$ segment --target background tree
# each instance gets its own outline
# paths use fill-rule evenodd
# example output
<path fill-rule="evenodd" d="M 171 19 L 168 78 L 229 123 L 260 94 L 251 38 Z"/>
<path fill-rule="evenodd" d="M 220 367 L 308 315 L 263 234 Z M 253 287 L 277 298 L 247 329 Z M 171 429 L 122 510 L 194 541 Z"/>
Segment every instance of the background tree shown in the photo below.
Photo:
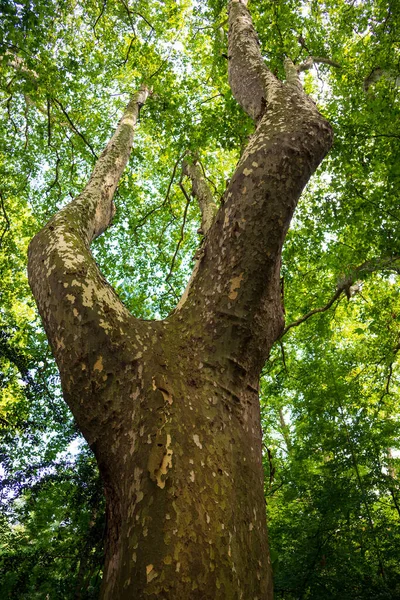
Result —
<path fill-rule="evenodd" d="M 305 74 L 305 83 L 335 127 L 336 142 L 324 171 L 303 198 L 285 248 L 283 263 L 286 321 L 290 323 L 334 301 L 327 311 L 288 331 L 274 351 L 261 386 L 268 401 L 263 411 L 266 451 L 265 463 L 271 537 L 278 593 L 285 596 L 368 597 L 378 590 L 382 597 L 396 597 L 397 566 L 396 449 L 398 311 L 397 280 L 398 226 L 396 157 L 399 143 L 394 125 L 398 116 L 397 87 L 398 8 L 390 3 L 287 4 L 254 2 L 252 11 L 265 57 L 272 70 L 283 79 L 282 58 L 287 54 L 299 65 L 311 55 L 338 63 L 340 67 L 319 63 Z M 79 554 L 74 549 L 73 538 L 82 539 L 91 528 L 69 518 L 66 505 L 62 530 L 75 532 L 66 540 L 71 568 L 61 571 L 57 562 L 41 560 L 42 578 L 31 576 L 20 528 L 30 531 L 30 547 L 38 547 L 43 527 L 64 503 L 46 491 L 45 475 L 49 474 L 63 486 L 65 462 L 60 452 L 77 433 L 67 420 L 52 366 L 35 322 L 23 275 L 24 252 L 29 238 L 68 195 L 81 191 L 95 155 L 99 154 L 124 99 L 113 95 L 139 86 L 143 77 L 151 78 L 154 95 L 141 111 L 141 123 L 130 167 L 120 185 L 116 224 L 111 233 L 116 242 L 104 236 L 97 241 L 96 259 L 125 302 L 138 316 L 165 316 L 179 297 L 196 244 L 195 233 L 200 221 L 195 202 L 188 202 L 180 183 L 188 193 L 190 186 L 180 175 L 182 149 L 196 150 L 219 196 L 252 127 L 232 100 L 226 82 L 226 4 L 213 3 L 191 10 L 189 3 L 157 5 L 87 4 L 78 10 L 66 3 L 51 7 L 38 3 L 25 9 L 5 4 L 3 65 L 2 188 L 4 235 L 2 239 L 2 323 L 7 335 L 3 355 L 2 421 L 6 459 L 4 493 L 9 509 L 4 526 L 3 560 L 13 559 L 14 579 L 6 563 L 5 594 L 42 596 L 46 581 L 64 581 L 65 598 L 73 594 L 72 577 L 79 581 Z M 52 510 L 32 528 L 27 520 L 35 514 L 21 509 L 45 495 Z M 345 278 L 363 282 L 362 289 L 346 302 Z M 90 594 L 102 574 L 97 571 L 92 580 L 81 580 L 83 593 Z M 18 57 L 38 78 L 15 66 Z M 385 75 L 370 81 L 378 65 Z M 58 434 L 43 436 L 44 426 Z M 56 519 L 53 531 L 61 531 Z"/>

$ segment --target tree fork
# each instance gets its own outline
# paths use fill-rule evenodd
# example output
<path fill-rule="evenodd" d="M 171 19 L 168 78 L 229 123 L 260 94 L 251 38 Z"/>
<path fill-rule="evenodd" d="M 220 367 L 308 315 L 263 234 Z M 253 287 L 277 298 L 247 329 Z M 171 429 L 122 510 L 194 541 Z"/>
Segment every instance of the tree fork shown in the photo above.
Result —
<path fill-rule="evenodd" d="M 284 327 L 279 284 L 281 249 L 289 223 L 302 189 L 331 146 L 331 128 L 292 76 L 284 85 L 269 72 L 262 59 L 246 1 L 229 3 L 229 81 L 236 99 L 256 123 L 254 133 L 233 174 L 224 203 L 210 225 L 188 289 L 173 314 L 163 321 L 148 322 L 133 318 L 98 271 L 89 249 L 91 241 L 109 227 L 113 214 L 113 195 L 130 153 L 140 105 L 146 101 L 148 92 L 145 88 L 132 98 L 113 137 L 100 157 L 82 194 L 59 212 L 31 242 L 29 253 L 30 283 L 60 371 L 64 396 L 97 459 L 106 491 L 108 523 L 105 566 L 101 596 L 102 600 L 143 598 L 222 600 L 254 598 L 272 600 L 272 574 L 269 560 L 263 489 L 262 453 L 258 383 L 265 357 Z"/>

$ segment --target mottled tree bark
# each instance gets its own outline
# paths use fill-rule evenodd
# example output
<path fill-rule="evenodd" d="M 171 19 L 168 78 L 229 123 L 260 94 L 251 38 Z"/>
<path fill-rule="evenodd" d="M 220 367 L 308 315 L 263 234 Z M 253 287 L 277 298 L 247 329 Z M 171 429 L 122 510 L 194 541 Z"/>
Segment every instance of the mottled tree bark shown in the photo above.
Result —
<path fill-rule="evenodd" d="M 139 105 L 147 99 L 146 89 L 134 96 L 82 194 L 57 214 L 31 242 L 29 254 L 29 278 L 60 372 L 64 395 L 81 430 L 96 455 L 106 492 L 108 529 L 102 599 L 160 598 L 167 600 L 272 599 L 272 576 L 269 558 L 264 503 L 258 387 L 260 372 L 272 345 L 282 331 L 284 321 L 279 288 L 279 274 L 283 241 L 301 191 L 331 145 L 331 128 L 301 88 L 295 68 L 287 61 L 287 83 L 282 83 L 269 72 L 262 59 L 246 1 L 229 2 L 229 82 L 237 101 L 255 121 L 255 131 L 239 162 L 216 217 L 206 219 L 204 242 L 188 287 L 174 313 L 162 321 L 147 322 L 136 319 L 126 309 L 97 269 L 89 249 L 91 241 L 109 225 L 113 215 L 113 194 L 131 149 Z M 198 199 L 207 191 L 197 184 L 200 174 L 186 167 Z"/>

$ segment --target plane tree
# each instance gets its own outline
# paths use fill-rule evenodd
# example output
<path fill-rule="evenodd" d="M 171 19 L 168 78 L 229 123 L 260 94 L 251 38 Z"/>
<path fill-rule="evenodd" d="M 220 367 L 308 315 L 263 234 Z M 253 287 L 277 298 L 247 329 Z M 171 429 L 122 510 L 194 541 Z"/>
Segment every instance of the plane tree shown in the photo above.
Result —
<path fill-rule="evenodd" d="M 60 372 L 64 397 L 97 459 L 107 498 L 107 536 L 102 598 L 138 594 L 184 597 L 273 597 L 265 518 L 258 380 L 273 344 L 292 329 L 284 327 L 283 296 L 289 294 L 293 327 L 360 291 L 359 281 L 378 274 L 396 273 L 396 236 L 385 237 L 396 217 L 392 208 L 396 172 L 390 171 L 385 189 L 385 222 L 380 227 L 375 216 L 382 213 L 381 199 L 359 185 L 365 174 L 346 141 L 346 128 L 359 134 L 365 126 L 382 151 L 395 148 L 396 136 L 370 117 L 375 103 L 397 112 L 389 92 L 397 86 L 388 46 L 377 72 L 375 38 L 361 48 L 345 16 L 350 9 L 360 36 L 368 26 L 378 30 L 390 11 L 378 3 L 364 13 L 358 6 L 323 7 L 258 2 L 252 11 L 261 42 L 256 35 L 246 2 L 230 2 L 227 20 L 225 3 L 212 2 L 189 13 L 189 3 L 141 6 L 122 3 L 84 8 L 62 4 L 63 13 L 47 13 L 48 45 L 40 44 L 29 28 L 45 28 L 42 21 L 17 12 L 12 15 L 22 27 L 5 38 L 3 65 L 7 77 L 5 105 L 21 154 L 19 178 L 30 175 L 30 200 L 41 225 L 56 212 L 30 245 L 30 281 Z M 340 128 L 328 175 L 320 177 L 320 194 L 310 193 L 288 247 L 281 281 L 281 248 L 300 194 L 332 144 L 332 128 L 303 87 L 321 97 L 322 111 Z M 352 237 L 358 226 L 363 228 L 362 244 L 343 243 L 350 205 L 356 213 L 370 203 L 377 208 L 358 224 L 356 216 L 349 226 Z M 307 275 L 306 301 L 300 283 L 297 307 L 290 294 L 309 258 L 327 276 Z M 102 105 L 120 110 L 123 96 L 131 96 L 114 134 L 101 153 L 111 127 Z M 290 264 L 299 239 L 309 244 L 299 274 Z M 308 71 L 317 65 L 334 89 L 325 96 Z M 327 13 L 342 25 L 327 49 L 322 33 L 329 31 Z M 329 233 L 308 234 L 320 212 L 331 227 Z M 148 262 L 156 251 L 158 264 L 146 285 L 136 275 L 148 273 Z M 181 298 L 189 254 L 195 255 L 192 275 Z M 346 52 L 363 61 L 363 72 L 347 67 Z M 199 228 L 201 240 L 197 250 L 189 229 Z M 394 328 L 387 342 L 388 354 L 396 349 Z M 337 184 L 328 202 L 323 196 L 332 180 Z M 101 237 L 115 216 L 120 225 Z M 382 167 L 373 165 L 373 177 L 382 180 Z M 362 108 L 351 121 L 351 101 Z M 104 279 L 105 272 L 124 302 Z M 346 85 L 356 93 L 348 100 Z M 203 39 L 213 39 L 211 50 Z"/>

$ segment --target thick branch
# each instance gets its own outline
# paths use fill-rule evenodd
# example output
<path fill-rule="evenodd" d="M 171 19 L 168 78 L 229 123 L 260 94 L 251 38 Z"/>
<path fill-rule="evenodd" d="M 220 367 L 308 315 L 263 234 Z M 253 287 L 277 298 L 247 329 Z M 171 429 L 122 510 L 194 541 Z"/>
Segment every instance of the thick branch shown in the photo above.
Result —
<path fill-rule="evenodd" d="M 115 213 L 115 208 L 112 200 L 121 175 L 126 165 L 132 148 L 134 131 L 138 119 L 140 107 L 145 103 L 149 93 L 149 89 L 145 88 L 132 97 L 122 117 L 114 134 L 96 163 L 88 183 L 81 195 L 63 210 L 70 213 L 76 207 L 81 214 L 80 225 L 85 229 L 84 233 L 87 243 L 99 236 L 109 225 Z"/>
<path fill-rule="evenodd" d="M 139 322 L 134 319 L 102 276 L 89 250 L 90 242 L 108 227 L 114 214 L 113 195 L 131 150 L 135 125 L 138 117 L 139 106 L 145 102 L 149 92 L 144 89 L 133 96 L 113 136 L 98 160 L 88 183 L 82 193 L 54 216 L 51 220 L 35 237 L 30 244 L 28 265 L 29 281 L 35 298 L 60 371 L 64 394 L 85 434 L 86 425 L 91 417 L 88 410 L 93 397 L 93 390 L 90 386 L 91 376 L 98 389 L 106 385 L 120 385 L 108 381 L 108 373 L 112 373 L 131 343 L 125 332 L 142 327 Z M 100 429 L 98 423 L 88 438 L 91 444 Z M 140 350 L 140 345 L 136 340 L 130 350 L 134 355 Z M 103 357 L 102 347 L 108 350 Z"/>
<path fill-rule="evenodd" d="M 229 7 L 229 15 L 228 54 L 229 58 L 228 71 L 229 81 L 233 95 L 242 107 L 254 120 L 258 120 L 263 113 L 273 90 L 279 83 L 273 74 L 266 67 L 260 51 L 260 44 L 249 12 L 246 6 L 248 1 L 240 0 L 231 0 Z"/>
<path fill-rule="evenodd" d="M 224 196 L 225 201 L 219 210 L 202 246 L 189 284 L 176 309 L 175 316 L 182 321 L 186 311 L 194 311 L 197 317 L 208 323 L 208 332 L 212 332 L 212 346 L 218 349 L 229 365 L 236 360 L 258 376 L 271 346 L 283 329 L 283 316 L 279 280 L 282 246 L 292 215 L 304 186 L 331 146 L 332 132 L 330 125 L 319 113 L 317 107 L 298 85 L 284 84 L 277 80 L 264 65 L 249 12 L 243 3 L 231 1 L 229 21 L 230 83 L 236 99 L 257 123 L 257 127 L 241 157 Z"/>
<path fill-rule="evenodd" d="M 191 164 L 186 161 L 183 161 L 182 169 L 183 173 L 189 177 L 192 183 L 192 194 L 198 201 L 201 212 L 202 218 L 201 228 L 198 233 L 206 235 L 213 222 L 218 209 L 210 189 L 204 177 L 200 166 L 194 162 Z"/>
<path fill-rule="evenodd" d="M 302 84 L 299 77 L 299 73 L 297 68 L 290 58 L 286 57 L 284 61 L 284 65 L 287 83 L 291 84 L 297 88 L 301 91 L 303 90 Z"/>

